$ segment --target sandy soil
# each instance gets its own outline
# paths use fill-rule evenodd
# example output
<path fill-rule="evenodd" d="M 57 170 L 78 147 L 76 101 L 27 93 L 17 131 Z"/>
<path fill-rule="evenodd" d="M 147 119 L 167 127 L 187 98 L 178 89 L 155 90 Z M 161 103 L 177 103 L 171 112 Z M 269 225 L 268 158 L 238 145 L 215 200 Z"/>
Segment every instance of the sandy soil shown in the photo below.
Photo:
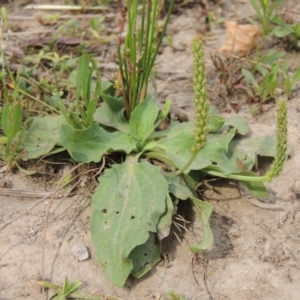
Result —
<path fill-rule="evenodd" d="M 196 256 L 188 250 L 188 246 L 195 238 L 192 233 L 174 230 L 181 241 L 180 243 L 174 233 L 163 241 L 163 258 L 160 264 L 139 281 L 130 277 L 124 288 L 116 288 L 107 281 L 96 259 L 89 230 L 90 208 L 90 197 L 80 192 L 75 196 L 62 199 L 48 199 L 4 195 L 0 195 L 0 299 L 47 299 L 35 282 L 40 279 L 44 269 L 46 279 L 61 286 L 67 276 L 70 280 L 81 280 L 83 292 L 115 296 L 126 300 L 159 299 L 171 289 L 188 300 L 213 299 L 219 300 L 258 299 L 300 299 L 300 214 L 297 213 L 300 208 L 300 152 L 299 148 L 300 136 L 300 97 L 297 91 L 288 102 L 289 136 L 289 144 L 292 151 L 281 175 L 268 185 L 271 192 L 265 203 L 257 201 L 263 208 L 250 204 L 246 196 L 242 196 L 235 183 L 221 180 L 207 182 L 207 187 L 203 194 L 214 207 L 211 223 L 215 238 L 213 247 L 201 256 Z M 157 63 L 158 79 L 158 94 L 162 102 L 167 97 L 172 99 L 178 109 L 189 118 L 193 115 L 191 78 L 192 72 L 191 40 L 201 29 L 199 11 L 194 7 L 190 9 L 186 8 L 179 14 L 172 17 L 168 33 L 174 38 L 172 47 L 165 45 Z M 275 106 L 273 102 L 264 106 L 264 115 L 251 116 L 251 106 L 246 104 L 237 95 L 235 101 L 241 101 L 239 114 L 245 116 L 252 130 L 251 136 L 263 136 L 273 134 L 275 130 Z M 212 29 L 212 36 L 206 43 L 209 88 L 212 92 L 219 88 L 208 53 L 216 50 L 222 43 L 224 32 L 222 25 L 215 25 Z M 44 178 L 34 178 L 18 173 L 9 175 L 13 189 L 29 190 L 34 192 L 45 191 Z M 235 1 L 235 5 L 224 2 L 223 12 L 227 10 L 226 16 L 237 20 L 254 14 L 245 1 Z M 80 262 L 73 255 L 71 249 L 75 244 L 83 244 L 88 248 L 90 259 Z M 228 112 L 228 99 L 219 95 L 210 100 L 226 115 L 235 115 L 234 111 Z M 181 213 L 186 220 L 194 221 L 189 207 L 181 207 Z M 45 236 L 44 231 L 45 217 L 50 204 L 50 212 Z M 35 205 L 36 206 L 4 228 L 2 227 Z M 199 225 L 196 221 L 187 228 L 192 232 Z M 300 54 L 296 54 L 294 62 L 299 61 Z M 21 13 L 20 9 L 15 11 L 16 16 Z M 3 176 L 2 183 L 8 178 Z M 46 251 L 43 259 L 43 247 Z"/>

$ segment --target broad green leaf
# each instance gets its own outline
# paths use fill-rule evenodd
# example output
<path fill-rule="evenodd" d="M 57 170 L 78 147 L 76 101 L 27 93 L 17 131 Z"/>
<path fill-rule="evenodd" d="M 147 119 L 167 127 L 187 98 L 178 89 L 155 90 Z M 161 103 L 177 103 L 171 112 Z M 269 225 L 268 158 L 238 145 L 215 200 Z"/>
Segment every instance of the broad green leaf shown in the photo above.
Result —
<path fill-rule="evenodd" d="M 216 107 L 214 106 L 210 106 L 209 109 L 209 116 L 210 114 L 209 123 L 209 132 L 213 133 L 218 131 L 221 128 L 225 121 L 225 118 L 221 117 Z"/>
<path fill-rule="evenodd" d="M 189 248 L 192 252 L 199 252 L 203 251 L 207 249 L 212 245 L 213 241 L 213 234 L 210 226 L 209 221 L 213 208 L 213 206 L 209 203 L 205 201 L 200 200 L 194 197 L 190 197 L 191 201 L 192 201 L 194 210 L 195 210 L 196 214 L 201 221 L 203 225 L 203 232 L 202 241 L 198 244 L 200 245 L 190 245 Z"/>
<path fill-rule="evenodd" d="M 137 278 L 141 277 L 152 269 L 161 259 L 160 246 L 160 242 L 158 241 L 155 233 L 150 233 L 148 240 L 143 244 L 138 246 L 130 253 L 129 258 L 133 264 L 133 268 L 131 272 L 131 275 Z"/>
<path fill-rule="evenodd" d="M 104 101 L 108 106 L 112 112 L 117 112 L 124 108 L 124 102 L 122 97 L 114 97 L 108 94 L 103 94 L 101 95 Z"/>
<path fill-rule="evenodd" d="M 209 132 L 212 133 L 217 132 L 223 125 L 225 121 L 225 119 L 223 117 L 219 116 L 210 116 L 209 121 L 209 126 L 208 124 Z"/>
<path fill-rule="evenodd" d="M 292 27 L 290 26 L 284 26 L 286 27 L 281 26 L 277 26 L 273 29 L 272 34 L 279 38 L 285 37 L 286 36 L 292 33 L 293 31 Z"/>
<path fill-rule="evenodd" d="M 6 104 L 3 108 L 1 118 L 2 126 L 4 133 L 4 134 L 7 138 L 9 143 L 10 143 L 15 135 L 21 130 L 22 114 L 22 110 L 21 105 L 17 104 Z"/>
<path fill-rule="evenodd" d="M 167 129 L 160 131 L 154 131 L 151 135 L 149 139 L 150 141 L 151 144 L 152 140 L 150 140 L 150 139 L 157 140 L 161 139 L 162 138 L 176 136 L 178 133 L 178 131 L 181 131 L 191 135 L 193 135 L 195 128 L 194 122 L 190 121 L 188 122 L 184 122 L 180 123 L 180 122 L 174 120 Z M 148 146 L 147 148 L 148 142 L 144 148 L 145 149 L 150 149 L 156 145 L 154 144 L 148 148 Z"/>
<path fill-rule="evenodd" d="M 152 165 L 145 161 L 138 163 L 137 158 L 129 157 L 126 162 L 120 165 L 115 165 L 110 169 L 106 170 L 103 176 L 100 177 L 100 183 L 93 196 L 92 201 L 91 233 L 98 260 L 103 267 L 107 278 L 114 284 L 118 286 L 123 286 L 127 278 L 134 268 L 131 253 L 136 247 L 147 242 L 151 233 L 157 232 L 157 225 L 161 217 L 165 213 L 166 207 L 166 198 L 168 191 L 168 183 L 161 174 L 160 168 Z"/>
<path fill-rule="evenodd" d="M 232 116 L 234 117 L 229 117 L 225 119 L 225 122 L 221 129 L 221 131 L 227 131 L 232 128 L 234 128 L 236 129 L 238 134 L 243 135 L 245 135 L 249 133 L 250 129 L 246 121 L 243 117 L 239 116 Z"/>
<path fill-rule="evenodd" d="M 169 235 L 170 229 L 172 222 L 172 218 L 174 213 L 176 213 L 175 209 L 173 205 L 172 199 L 171 199 L 170 195 L 167 195 L 166 202 L 166 210 L 164 214 L 161 217 L 157 226 L 158 233 L 157 234 L 158 238 L 160 241 L 162 240 Z"/>
<path fill-rule="evenodd" d="M 169 184 L 169 192 L 175 196 L 177 198 L 181 200 L 185 200 L 189 197 L 193 196 L 192 192 L 190 190 L 182 177 L 183 176 L 167 176 L 166 174 L 165 178 L 168 180 Z"/>
<path fill-rule="evenodd" d="M 66 124 L 62 124 L 60 131 L 60 141 L 64 148 L 65 147 L 73 158 L 77 161 L 88 163 L 93 161 L 98 162 L 100 161 L 104 153 L 108 152 L 117 151 L 123 151 L 129 154 L 135 147 L 135 142 L 127 135 L 121 132 L 109 132 L 102 128 L 96 123 L 94 123 L 89 127 L 85 129 L 73 129 L 70 125 Z"/>
<path fill-rule="evenodd" d="M 247 170 L 251 170 L 256 163 L 257 159 L 257 155 L 270 157 L 274 157 L 276 153 L 276 136 L 264 136 L 266 137 L 254 138 L 242 138 L 236 137 L 230 142 L 229 147 L 228 156 L 231 161 L 236 162 L 238 160 L 243 161 L 245 165 Z"/>
<path fill-rule="evenodd" d="M 61 116 L 47 116 L 45 117 L 34 117 L 32 121 L 27 129 L 24 133 L 23 138 L 21 142 L 20 147 L 22 151 L 20 154 L 20 158 L 24 160 L 34 159 L 47 154 L 57 145 L 59 138 L 59 132 L 61 124 L 66 123 L 65 119 Z"/>
<path fill-rule="evenodd" d="M 239 170 L 236 165 L 231 162 L 226 155 L 229 143 L 235 135 L 235 129 L 231 129 L 228 133 L 222 134 L 209 134 L 207 137 L 207 141 L 206 145 L 199 153 L 189 168 L 184 172 L 188 173 L 191 170 L 200 170 L 203 168 L 213 165 L 218 165 L 226 175 Z M 194 142 L 194 136 L 191 132 L 193 127 L 188 123 L 189 127 L 183 123 L 182 123 L 168 131 L 168 135 L 164 138 L 152 143 L 153 148 L 157 147 L 165 151 L 166 156 L 176 165 L 178 169 L 184 166 L 191 156 L 191 148 Z"/>
<path fill-rule="evenodd" d="M 105 101 L 100 107 L 96 109 L 96 111 L 94 115 L 94 120 L 105 126 L 116 129 L 124 133 L 129 133 L 129 125 L 124 115 L 124 108 L 122 107 L 118 109 L 114 110 L 113 111 Z"/>
<path fill-rule="evenodd" d="M 229 145 L 229 149 L 227 153 L 228 158 L 233 162 L 231 163 L 235 163 L 238 165 L 240 161 L 244 166 L 245 170 L 251 171 L 257 162 L 257 156 L 259 155 L 261 156 L 274 157 L 276 153 L 276 136 L 264 136 L 266 137 L 254 138 L 246 138 L 234 137 Z"/>
<path fill-rule="evenodd" d="M 229 174 L 238 171 L 236 164 L 231 162 L 227 156 L 228 149 L 230 141 L 232 140 L 236 133 L 236 129 L 231 129 L 230 131 L 224 134 L 214 134 L 208 135 L 207 140 L 206 146 L 201 150 L 192 164 L 190 168 L 192 170 L 200 170 L 208 166 L 217 166 L 221 169 L 224 174 Z"/>
<path fill-rule="evenodd" d="M 149 95 L 136 107 L 131 115 L 129 122 L 129 127 L 131 135 L 141 143 L 143 143 L 151 134 L 154 130 L 154 124 L 157 118 L 159 111 L 158 107 L 151 95 Z"/>

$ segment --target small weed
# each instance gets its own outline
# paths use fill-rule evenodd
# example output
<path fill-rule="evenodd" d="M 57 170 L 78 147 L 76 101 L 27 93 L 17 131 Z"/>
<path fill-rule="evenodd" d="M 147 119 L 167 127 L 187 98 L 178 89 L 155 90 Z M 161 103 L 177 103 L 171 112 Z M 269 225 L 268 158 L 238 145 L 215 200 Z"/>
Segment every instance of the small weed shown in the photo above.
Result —
<path fill-rule="evenodd" d="M 66 21 L 58 27 L 58 31 L 61 35 L 76 36 L 80 31 L 80 25 L 81 27 L 79 20 L 75 19 L 70 19 Z M 84 31 L 81 33 L 84 34 Z"/>
<path fill-rule="evenodd" d="M 66 278 L 63 286 L 61 287 L 54 284 L 50 282 L 42 281 L 38 281 L 37 284 L 42 287 L 51 289 L 55 291 L 55 293 L 49 300 L 53 299 L 57 300 L 78 299 L 100 300 L 104 299 L 105 298 L 99 295 L 90 295 L 79 292 L 78 290 L 82 283 L 81 282 L 77 280 L 73 282 L 71 282 Z M 116 300 L 116 298 L 109 298 L 113 300 L 115 299 Z"/>
<path fill-rule="evenodd" d="M 275 13 L 277 8 L 279 8 L 281 4 L 285 2 L 287 0 L 250 0 L 250 2 L 254 9 L 261 24 L 264 36 L 266 36 L 273 30 L 274 24 L 277 19 L 276 15 Z"/>
<path fill-rule="evenodd" d="M 264 68 L 260 68 L 260 73 L 261 75 L 258 80 L 254 76 L 251 72 L 245 69 L 242 69 L 242 74 L 243 74 L 249 88 L 247 90 L 249 95 L 251 99 L 256 99 L 257 96 L 263 102 L 272 98 L 276 97 L 277 93 L 277 89 L 279 85 L 278 78 L 278 74 L 279 66 L 277 63 L 272 66 L 270 70 Z"/>
<path fill-rule="evenodd" d="M 3 21 L 3 26 L 2 31 L 5 30 L 6 32 L 9 28 L 9 24 L 7 12 L 6 8 L 3 5 L 0 10 L 1 20 L 2 23 Z"/>
<path fill-rule="evenodd" d="M 291 45 L 295 47 L 293 48 L 300 49 L 300 23 L 289 24 L 282 20 L 283 19 L 278 18 L 276 21 L 276 25 L 272 31 L 272 35 L 276 36 L 276 37 L 281 39 L 285 39 L 287 44 Z"/>
<path fill-rule="evenodd" d="M 163 300 L 184 300 L 186 299 L 177 294 L 172 290 L 170 290 L 168 294 L 165 296 L 164 296 Z"/>
<path fill-rule="evenodd" d="M 288 98 L 289 97 L 290 97 L 292 90 L 294 86 L 300 79 L 300 67 L 298 67 L 294 74 L 291 74 L 287 65 L 286 63 L 283 68 L 282 78 L 283 84 L 282 83 L 284 91 Z"/>

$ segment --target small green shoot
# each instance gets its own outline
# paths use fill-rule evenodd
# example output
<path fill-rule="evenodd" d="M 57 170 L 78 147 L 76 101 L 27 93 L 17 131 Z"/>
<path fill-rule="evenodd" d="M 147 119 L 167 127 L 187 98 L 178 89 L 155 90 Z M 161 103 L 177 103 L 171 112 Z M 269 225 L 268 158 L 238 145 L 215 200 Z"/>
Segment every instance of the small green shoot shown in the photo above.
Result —
<path fill-rule="evenodd" d="M 54 98 L 57 106 L 61 113 L 64 117 L 68 124 L 72 126 L 75 129 L 82 129 L 91 126 L 94 121 L 94 115 L 97 107 L 97 103 L 100 97 L 102 90 L 101 80 L 99 71 L 96 63 L 94 59 L 91 58 L 92 68 L 89 67 L 89 63 L 90 59 L 88 54 L 83 54 L 81 58 L 78 61 L 78 68 L 76 74 L 76 96 L 75 103 L 69 103 L 67 108 L 57 92 Z M 96 86 L 92 85 L 92 78 L 95 73 L 97 80 Z"/>
<path fill-rule="evenodd" d="M 159 1 L 155 0 L 150 2 L 143 0 L 142 5 L 141 22 L 139 23 L 137 18 L 139 1 L 135 0 L 133 1 L 127 0 L 127 11 L 128 32 L 123 46 L 119 40 L 118 50 L 119 68 L 119 76 L 117 84 L 117 91 L 123 98 L 126 118 L 129 120 L 133 111 L 140 102 L 144 100 L 147 95 L 148 83 L 159 48 L 162 42 L 171 13 L 173 7 L 174 1 L 171 2 L 167 15 L 160 33 L 158 31 L 159 7 L 160 9 Z"/>
<path fill-rule="evenodd" d="M 258 81 L 250 71 L 246 69 L 242 69 L 242 73 L 249 87 L 248 92 L 251 98 L 255 99 L 257 96 L 263 102 L 271 98 L 276 97 L 277 93 L 277 88 L 279 87 L 278 76 L 279 65 L 276 63 L 274 63 L 270 70 L 260 66 L 258 68 L 261 74 Z"/>
<path fill-rule="evenodd" d="M 6 30 L 10 29 L 9 28 L 9 24 L 7 12 L 6 8 L 3 5 L 0 10 L 1 20 L 1 24 L 3 21 L 3 27 L 5 27 L 0 29 L 3 31 L 3 29 Z M 2 25 L 0 26 L 2 27 Z"/>
<path fill-rule="evenodd" d="M 283 83 L 283 87 L 284 91 L 288 98 L 289 98 L 292 92 L 292 90 L 295 84 L 299 81 L 300 81 L 300 67 L 298 67 L 294 74 L 291 74 L 287 65 L 286 63 L 283 68 L 282 79 Z"/>
<path fill-rule="evenodd" d="M 276 20 L 276 24 L 277 24 L 272 31 L 271 34 L 277 37 L 278 38 L 283 39 L 283 38 L 287 39 L 287 42 L 295 46 L 296 49 L 300 49 L 300 22 L 295 23 L 293 24 L 289 24 L 284 21 L 281 19 L 277 18 Z"/>
<path fill-rule="evenodd" d="M 44 281 L 38 281 L 37 284 L 42 287 L 44 288 L 48 288 L 54 290 L 55 294 L 48 300 L 54 299 L 55 300 L 80 299 L 97 300 L 100 300 L 108 299 L 112 300 L 116 300 L 119 298 L 109 297 L 108 298 L 98 295 L 91 295 L 82 293 L 78 291 L 79 287 L 83 284 L 81 282 L 77 280 L 73 282 L 71 282 L 66 278 L 64 283 L 62 287 L 61 287 L 50 282 Z"/>
<path fill-rule="evenodd" d="M 250 2 L 254 9 L 261 24 L 264 36 L 268 35 L 272 30 L 274 26 L 274 23 L 276 19 L 276 15 L 275 13 L 277 8 L 279 8 L 281 4 L 282 4 L 287 0 L 250 0 Z"/>
<path fill-rule="evenodd" d="M 166 296 L 164 296 L 163 300 L 184 300 L 186 299 L 182 297 L 178 294 L 177 294 L 172 290 L 170 290 Z"/>

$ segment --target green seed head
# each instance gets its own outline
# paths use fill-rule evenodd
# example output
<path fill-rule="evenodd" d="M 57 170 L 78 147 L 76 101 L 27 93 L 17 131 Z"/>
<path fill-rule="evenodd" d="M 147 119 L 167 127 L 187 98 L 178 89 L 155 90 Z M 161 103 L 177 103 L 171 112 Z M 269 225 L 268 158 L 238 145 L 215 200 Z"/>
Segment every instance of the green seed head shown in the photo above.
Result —
<path fill-rule="evenodd" d="M 276 114 L 277 112 L 277 124 L 276 133 L 277 145 L 275 159 L 271 169 L 266 173 L 266 177 L 267 176 L 269 181 L 278 176 L 282 170 L 287 154 L 287 103 L 286 99 L 282 98 L 277 101 Z"/>
<path fill-rule="evenodd" d="M 170 99 L 167 99 L 161 111 L 160 112 L 159 118 L 163 120 L 166 118 L 170 111 L 172 102 L 171 101 Z"/>
<path fill-rule="evenodd" d="M 199 38 L 195 38 L 192 45 L 193 49 L 193 54 L 194 62 L 193 69 L 194 67 L 193 85 L 194 83 L 195 101 L 196 118 L 195 123 L 195 142 L 191 150 L 193 152 L 198 151 L 204 147 L 206 143 L 206 135 L 208 132 L 207 128 L 208 128 L 209 117 L 208 110 L 209 112 L 208 96 L 206 84 L 206 74 L 205 69 L 204 54 L 202 50 L 202 42 Z"/>

